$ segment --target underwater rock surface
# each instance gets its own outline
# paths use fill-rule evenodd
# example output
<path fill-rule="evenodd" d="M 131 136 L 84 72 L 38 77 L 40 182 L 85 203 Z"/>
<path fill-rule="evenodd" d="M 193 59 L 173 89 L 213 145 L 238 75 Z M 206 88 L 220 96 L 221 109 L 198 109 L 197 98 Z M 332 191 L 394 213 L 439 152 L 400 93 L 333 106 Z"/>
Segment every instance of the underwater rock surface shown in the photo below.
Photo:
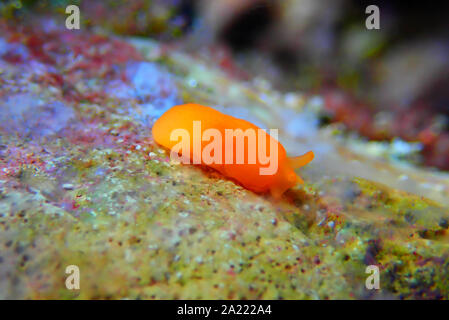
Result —
<path fill-rule="evenodd" d="M 262 79 L 242 82 L 208 59 L 190 56 L 178 50 L 165 48 L 151 40 L 119 39 L 87 33 L 62 30 L 32 30 L 0 23 L 0 292 L 0 298 L 163 299 L 238 299 L 449 298 L 449 179 L 447 174 L 421 169 L 368 152 L 370 144 L 339 134 L 335 126 L 319 128 L 313 116 L 318 117 L 324 99 L 299 93 L 283 94 L 274 90 Z M 280 202 L 266 195 L 254 194 L 211 170 L 171 163 L 167 152 L 155 144 L 151 135 L 152 122 L 169 107 L 182 102 L 194 102 L 212 106 L 230 114 L 243 117 L 266 128 L 279 128 L 281 141 L 289 154 L 297 155 L 313 149 L 317 158 L 301 172 L 306 183 L 289 191 Z M 77 264 L 81 274 L 81 290 L 67 290 L 65 268 Z M 370 264 L 380 268 L 380 290 L 366 290 L 366 270 Z"/>

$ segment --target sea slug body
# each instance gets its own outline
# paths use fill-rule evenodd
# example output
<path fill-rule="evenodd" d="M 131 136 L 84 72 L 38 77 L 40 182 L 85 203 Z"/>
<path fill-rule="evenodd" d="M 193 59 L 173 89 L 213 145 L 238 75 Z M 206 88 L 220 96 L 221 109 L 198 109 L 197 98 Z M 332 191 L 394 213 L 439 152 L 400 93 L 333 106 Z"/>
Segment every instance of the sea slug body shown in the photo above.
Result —
<path fill-rule="evenodd" d="M 153 125 L 152 132 L 155 142 L 171 150 L 173 154 L 180 155 L 190 163 L 206 165 L 218 171 L 224 175 L 236 181 L 246 188 L 258 193 L 270 192 L 276 198 L 280 198 L 285 191 L 303 181 L 294 171 L 312 161 L 314 157 L 312 150 L 301 156 L 291 158 L 287 156 L 284 147 L 273 137 L 250 122 L 224 114 L 210 107 L 194 104 L 186 104 L 173 107 L 164 113 Z M 186 135 L 186 143 L 180 148 L 179 137 L 182 141 Z M 209 155 L 214 161 L 210 161 L 205 155 Z M 269 167 L 275 167 L 270 174 Z M 228 136 L 232 142 L 228 144 Z M 240 155 L 239 150 L 244 150 Z"/>

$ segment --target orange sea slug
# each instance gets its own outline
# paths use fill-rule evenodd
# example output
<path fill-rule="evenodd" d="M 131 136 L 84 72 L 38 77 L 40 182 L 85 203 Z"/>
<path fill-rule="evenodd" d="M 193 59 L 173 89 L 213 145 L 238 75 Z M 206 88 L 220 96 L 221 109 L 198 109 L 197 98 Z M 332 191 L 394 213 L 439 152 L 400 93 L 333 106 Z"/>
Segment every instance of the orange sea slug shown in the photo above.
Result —
<path fill-rule="evenodd" d="M 237 181 L 246 188 L 258 193 L 269 192 L 276 198 L 280 197 L 286 190 L 303 181 L 294 171 L 312 161 L 314 154 L 310 151 L 301 156 L 291 158 L 287 157 L 285 149 L 278 141 L 263 130 L 247 121 L 224 114 L 212 108 L 196 104 L 186 104 L 172 107 L 157 120 L 152 129 L 153 137 L 157 143 L 171 150 L 173 154 L 180 155 L 191 163 L 202 164 L 213 168 L 224 175 Z M 188 136 L 185 146 L 190 148 L 186 150 L 179 147 L 182 136 L 173 135 L 174 132 L 181 132 Z M 268 166 L 276 168 L 272 173 L 267 174 Z M 267 156 L 265 158 L 254 156 L 255 154 L 260 155 L 260 151 Z M 211 162 L 210 157 L 216 161 Z M 204 155 L 210 155 L 209 159 Z M 265 170 L 265 174 L 261 173 Z"/>

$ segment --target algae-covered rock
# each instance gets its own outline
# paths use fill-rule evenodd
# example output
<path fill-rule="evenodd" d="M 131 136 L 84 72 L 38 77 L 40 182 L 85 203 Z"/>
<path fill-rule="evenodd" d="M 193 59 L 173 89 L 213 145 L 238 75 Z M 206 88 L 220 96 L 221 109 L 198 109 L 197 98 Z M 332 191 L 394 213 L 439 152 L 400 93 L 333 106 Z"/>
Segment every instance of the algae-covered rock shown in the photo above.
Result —
<path fill-rule="evenodd" d="M 0 43 L 0 116 L 0 298 L 120 299 L 304 299 L 373 298 L 449 298 L 449 217 L 448 208 L 449 180 L 447 176 L 363 153 L 357 146 L 364 142 L 340 135 L 337 127 L 320 128 L 317 122 L 323 101 L 319 96 L 311 97 L 301 93 L 282 94 L 261 79 L 244 82 L 238 80 L 206 57 L 194 57 L 176 49 L 163 48 L 156 42 L 140 39 L 121 39 L 82 32 L 29 30 L 2 23 Z M 289 154 L 297 155 L 313 149 L 317 158 L 301 172 L 306 183 L 292 189 L 280 200 L 251 192 L 210 169 L 172 163 L 168 152 L 154 143 L 151 133 L 151 125 L 168 107 L 184 102 L 196 102 L 212 106 L 226 113 L 247 119 L 265 128 L 279 128 L 280 138 Z M 67 290 L 65 283 L 68 265 L 78 265 L 81 277 L 80 290 Z M 380 272 L 380 290 L 368 290 L 365 285 L 369 265 L 378 265 Z"/>

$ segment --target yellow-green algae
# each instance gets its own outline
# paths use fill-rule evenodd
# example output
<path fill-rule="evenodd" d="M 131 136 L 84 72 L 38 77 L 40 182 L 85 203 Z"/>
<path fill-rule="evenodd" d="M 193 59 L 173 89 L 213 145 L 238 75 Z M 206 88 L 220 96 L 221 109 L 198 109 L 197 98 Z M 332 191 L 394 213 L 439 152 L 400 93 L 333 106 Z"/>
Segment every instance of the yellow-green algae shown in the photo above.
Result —
<path fill-rule="evenodd" d="M 351 204 L 343 204 L 342 200 L 332 196 L 323 197 L 292 191 L 281 204 L 266 197 L 256 195 L 213 173 L 195 167 L 164 165 L 165 155 L 158 161 L 149 160 L 144 164 L 147 175 L 131 173 L 126 162 L 121 162 L 122 168 L 88 191 L 82 188 L 68 192 L 74 200 L 88 194 L 89 200 L 78 201 L 80 206 L 87 207 L 94 218 L 76 217 L 48 203 L 41 191 L 31 194 L 3 185 L 2 216 L 2 263 L 14 266 L 8 275 L 12 279 L 10 295 L 32 298 L 220 298 L 273 299 L 370 297 L 371 293 L 364 289 L 365 267 L 368 263 L 380 264 L 382 289 L 378 294 L 402 297 L 447 297 L 447 242 L 423 239 L 419 232 L 419 220 L 415 220 L 411 226 L 389 221 L 410 208 L 415 213 L 425 209 L 438 212 L 439 208 L 427 201 L 408 194 L 397 195 L 395 191 L 364 181 L 348 182 L 347 187 L 362 186 Z M 73 293 L 64 288 L 64 267 L 70 264 L 79 265 L 82 275 L 81 290 Z M 313 221 L 305 208 L 317 205 L 325 222 Z M 381 221 L 355 214 L 359 209 L 385 219 Z M 348 208 L 337 211 L 330 209 L 339 201 Z M 369 209 L 356 205 L 365 200 Z M 388 228 L 382 226 L 386 220 L 392 225 Z M 335 221 L 335 227 L 329 227 L 329 221 Z M 91 167 L 79 171 L 88 173 Z M 375 193 L 384 195 L 376 198 Z"/>

